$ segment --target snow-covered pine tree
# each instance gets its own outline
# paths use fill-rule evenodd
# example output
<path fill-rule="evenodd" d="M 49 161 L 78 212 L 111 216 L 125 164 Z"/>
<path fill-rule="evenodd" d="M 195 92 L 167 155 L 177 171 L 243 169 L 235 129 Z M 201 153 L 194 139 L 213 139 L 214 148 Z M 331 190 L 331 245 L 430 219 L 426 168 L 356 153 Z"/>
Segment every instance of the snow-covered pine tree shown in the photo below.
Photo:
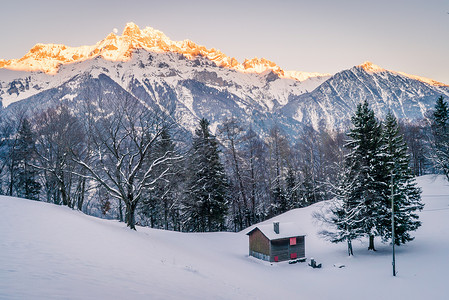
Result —
<path fill-rule="evenodd" d="M 418 216 L 415 212 L 422 209 L 424 206 L 421 201 L 421 191 L 416 185 L 412 171 L 410 167 L 410 159 L 407 151 L 407 147 L 399 131 L 397 120 L 390 111 L 386 117 L 383 128 L 383 136 L 385 143 L 383 152 L 385 153 L 386 166 L 388 170 L 390 186 L 393 181 L 394 209 L 395 231 L 395 244 L 399 245 L 415 239 L 410 236 L 410 231 L 415 231 L 421 224 Z M 382 223 L 378 230 L 381 234 L 383 239 L 387 240 L 391 238 L 391 197 L 387 196 L 386 203 L 388 204 L 384 209 L 384 215 L 381 220 Z M 391 174 L 394 178 L 391 182 Z"/>
<path fill-rule="evenodd" d="M 335 230 L 324 230 L 319 233 L 333 243 L 346 242 L 349 256 L 353 255 L 352 241 L 364 235 L 363 227 L 359 225 L 364 221 L 362 212 L 365 210 L 364 203 L 353 197 L 352 193 L 358 183 L 358 178 L 347 176 L 349 171 L 348 166 L 344 166 L 337 177 L 338 181 L 334 189 L 337 201 L 332 202 L 332 206 L 329 207 L 328 212 L 315 214 L 315 218 L 316 218 L 329 224 L 335 228 Z"/>
<path fill-rule="evenodd" d="M 346 241 L 348 246 L 348 254 L 352 256 L 352 240 L 365 235 L 369 236 L 369 250 L 374 250 L 374 238 L 378 233 L 379 218 L 384 210 L 384 198 L 386 186 L 384 177 L 386 172 L 381 151 L 383 143 L 381 126 L 375 117 L 373 112 L 366 101 L 358 105 L 352 120 L 353 127 L 348 134 L 349 139 L 345 145 L 348 151 L 344 158 L 344 164 L 339 173 L 337 184 L 334 188 L 337 199 L 327 215 L 317 214 L 317 218 L 333 225 L 336 230 L 320 232 L 332 242 L 336 243 Z"/>
<path fill-rule="evenodd" d="M 299 187 L 299 185 L 297 181 L 297 177 L 293 168 L 293 167 L 289 166 L 287 171 L 286 182 L 287 206 L 288 205 L 288 210 L 295 208 L 301 207 L 300 204 L 300 196 L 298 191 Z"/>
<path fill-rule="evenodd" d="M 346 182 L 351 183 L 351 188 L 346 194 L 345 201 L 347 201 L 346 209 L 350 213 L 351 218 L 364 233 L 369 236 L 369 245 L 368 250 L 375 250 L 374 243 L 374 237 L 380 234 L 377 229 L 381 214 L 385 205 L 385 194 L 388 189 L 388 185 L 386 183 L 387 177 L 381 151 L 383 144 L 381 125 L 375 117 L 373 110 L 370 109 L 366 101 L 362 104 L 358 104 L 355 115 L 351 118 L 353 127 L 348 134 L 350 138 L 345 147 L 350 151 L 345 158 L 347 172 L 344 176 L 347 176 Z"/>
<path fill-rule="evenodd" d="M 446 177 L 449 181 L 449 111 L 448 104 L 441 95 L 437 100 L 434 111 L 431 117 L 432 143 L 432 158 L 436 166 Z"/>
<path fill-rule="evenodd" d="M 228 184 L 224 168 L 220 160 L 217 139 L 209 132 L 209 122 L 203 118 L 200 122 L 200 126 L 196 130 L 190 155 L 189 168 L 190 175 L 183 207 L 184 230 L 201 232 L 223 230 L 225 229 L 225 219 L 228 209 L 227 192 Z"/>
<path fill-rule="evenodd" d="M 30 123 L 25 117 L 21 123 L 17 138 L 12 153 L 14 163 L 15 161 L 14 175 L 15 179 L 14 180 L 16 193 L 18 197 L 21 197 L 38 201 L 41 185 L 37 180 L 37 171 L 33 166 L 33 162 L 35 158 L 35 142 Z"/>
<path fill-rule="evenodd" d="M 322 200 L 322 194 L 319 187 L 317 182 L 314 178 L 312 173 L 313 171 L 311 166 L 305 165 L 301 168 L 303 177 L 299 187 L 300 201 L 300 207 L 305 207 Z"/>

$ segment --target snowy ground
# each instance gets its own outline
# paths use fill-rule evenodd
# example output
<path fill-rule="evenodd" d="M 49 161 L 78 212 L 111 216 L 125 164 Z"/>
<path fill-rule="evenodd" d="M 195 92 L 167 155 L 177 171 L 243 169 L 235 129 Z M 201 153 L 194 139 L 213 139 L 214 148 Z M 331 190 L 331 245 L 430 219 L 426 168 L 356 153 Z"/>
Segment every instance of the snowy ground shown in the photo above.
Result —
<path fill-rule="evenodd" d="M 397 248 L 397 277 L 392 277 L 391 258 L 391 246 L 376 241 L 378 252 L 368 252 L 365 240 L 354 243 L 355 256 L 348 259 L 345 244 L 333 245 L 317 237 L 318 226 L 311 216 L 312 212 L 320 209 L 323 204 L 318 204 L 308 208 L 294 210 L 275 218 L 281 222 L 298 222 L 306 234 L 306 257 L 313 257 L 323 265 L 323 269 L 313 269 L 302 263 L 290 265 L 286 262 L 272 264 L 248 257 L 248 238 L 244 233 L 219 233 L 189 234 L 141 228 L 136 232 L 127 229 L 123 223 L 94 218 L 61 206 L 0 196 L 0 299 L 288 299 L 449 299 L 449 186 L 442 177 L 423 176 L 417 180 L 423 189 L 423 200 L 426 205 L 420 215 L 423 225 L 416 233 L 415 241 Z M 345 268 L 335 268 L 333 264 L 344 264 Z"/>

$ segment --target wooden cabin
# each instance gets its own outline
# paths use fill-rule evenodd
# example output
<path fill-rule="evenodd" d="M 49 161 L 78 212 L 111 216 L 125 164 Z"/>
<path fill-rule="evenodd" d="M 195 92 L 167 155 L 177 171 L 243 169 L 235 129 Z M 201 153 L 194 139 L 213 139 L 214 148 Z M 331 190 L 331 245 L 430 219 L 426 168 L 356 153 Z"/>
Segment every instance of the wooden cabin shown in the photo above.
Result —
<path fill-rule="evenodd" d="M 249 236 L 249 255 L 266 261 L 275 262 L 305 258 L 305 235 L 300 233 L 300 231 L 295 223 L 284 223 L 274 222 L 273 224 L 259 225 L 254 228 L 247 233 Z"/>

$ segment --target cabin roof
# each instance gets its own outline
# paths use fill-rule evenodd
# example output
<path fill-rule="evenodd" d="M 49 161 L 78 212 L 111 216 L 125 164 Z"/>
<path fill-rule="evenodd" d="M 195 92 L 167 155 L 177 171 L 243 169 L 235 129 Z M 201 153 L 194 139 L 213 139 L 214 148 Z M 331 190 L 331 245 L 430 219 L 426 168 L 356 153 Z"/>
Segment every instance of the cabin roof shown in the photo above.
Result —
<path fill-rule="evenodd" d="M 274 230 L 273 223 L 257 225 L 249 230 L 246 234 L 249 235 L 255 230 L 258 229 L 270 240 L 274 240 L 293 237 L 301 236 L 305 236 L 304 232 L 301 229 L 297 223 L 285 223 L 279 222 L 279 235 Z"/>

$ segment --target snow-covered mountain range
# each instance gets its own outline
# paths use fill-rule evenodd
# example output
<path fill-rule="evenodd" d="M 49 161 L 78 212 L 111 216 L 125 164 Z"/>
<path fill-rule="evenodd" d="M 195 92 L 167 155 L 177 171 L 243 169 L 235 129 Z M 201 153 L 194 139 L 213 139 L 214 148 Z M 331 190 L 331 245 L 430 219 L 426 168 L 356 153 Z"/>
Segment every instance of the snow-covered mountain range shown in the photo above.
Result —
<path fill-rule="evenodd" d="M 121 36 L 111 33 L 103 40 L 92 46 L 71 47 L 53 44 L 38 44 L 20 59 L 0 60 L 0 99 L 4 111 L 18 105 L 34 111 L 62 101 L 76 105 L 88 98 L 98 98 L 120 90 L 125 91 L 143 103 L 172 115 L 183 128 L 192 131 L 201 117 L 209 118 L 213 130 L 225 116 L 234 116 L 251 125 L 260 135 L 265 135 L 274 124 L 279 124 L 290 136 L 299 133 L 304 126 L 334 128 L 347 124 L 358 102 L 367 99 L 380 118 L 390 109 L 399 117 L 410 120 L 421 118 L 433 107 L 436 99 L 440 95 L 449 96 L 449 86 L 430 79 L 387 70 L 368 62 L 333 75 L 284 70 L 271 61 L 261 58 L 248 59 L 241 63 L 216 49 L 208 49 L 189 40 L 172 41 L 161 32 L 149 27 L 142 30 L 135 24 L 128 22 Z"/>

